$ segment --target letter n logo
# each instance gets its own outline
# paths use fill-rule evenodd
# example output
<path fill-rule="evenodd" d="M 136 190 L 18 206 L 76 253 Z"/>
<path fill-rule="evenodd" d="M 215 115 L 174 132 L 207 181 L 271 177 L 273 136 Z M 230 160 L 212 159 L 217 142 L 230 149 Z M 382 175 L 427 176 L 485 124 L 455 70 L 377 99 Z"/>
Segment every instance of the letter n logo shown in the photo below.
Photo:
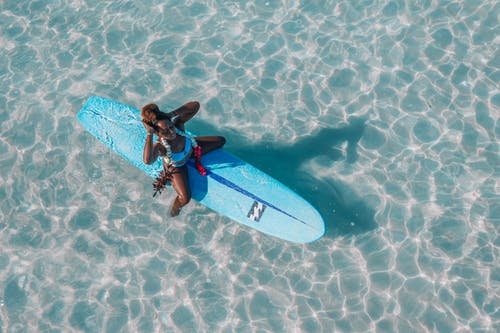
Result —
<path fill-rule="evenodd" d="M 261 218 L 266 207 L 265 205 L 255 200 L 252 206 L 247 215 L 248 218 L 258 223 Z"/>

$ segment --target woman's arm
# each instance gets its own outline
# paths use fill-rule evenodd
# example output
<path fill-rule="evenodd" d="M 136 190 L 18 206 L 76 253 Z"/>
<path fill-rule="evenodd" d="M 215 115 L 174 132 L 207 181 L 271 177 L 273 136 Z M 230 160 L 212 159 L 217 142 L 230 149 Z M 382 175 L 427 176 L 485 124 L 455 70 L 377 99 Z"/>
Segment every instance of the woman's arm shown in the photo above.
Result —
<path fill-rule="evenodd" d="M 143 160 L 145 164 L 150 164 L 154 163 L 157 159 L 159 155 L 159 153 L 158 146 L 153 144 L 153 141 L 154 129 L 148 125 L 144 122 L 143 123 L 144 127 L 145 127 L 147 132 L 146 139 L 143 152 Z"/>
<path fill-rule="evenodd" d="M 199 110 L 200 106 L 199 102 L 194 101 L 186 103 L 179 108 L 167 114 L 173 119 L 174 124 L 182 130 L 184 130 L 184 123 L 188 121 L 196 115 Z"/>
<path fill-rule="evenodd" d="M 150 164 L 154 163 L 157 159 L 159 155 L 159 151 L 158 146 L 159 145 L 153 144 L 153 136 L 148 134 L 146 138 L 146 140 L 143 153 L 143 160 L 145 164 Z"/>

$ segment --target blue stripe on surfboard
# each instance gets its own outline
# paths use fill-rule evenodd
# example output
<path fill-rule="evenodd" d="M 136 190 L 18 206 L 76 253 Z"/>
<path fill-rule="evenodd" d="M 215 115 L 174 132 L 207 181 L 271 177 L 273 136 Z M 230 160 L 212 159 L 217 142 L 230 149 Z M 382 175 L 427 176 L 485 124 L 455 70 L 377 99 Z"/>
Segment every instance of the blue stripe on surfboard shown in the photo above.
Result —
<path fill-rule="evenodd" d="M 209 170 L 207 170 L 207 176 L 209 176 L 218 182 L 252 199 L 262 203 L 269 207 L 274 209 L 279 212 L 293 219 L 311 227 L 313 227 L 304 221 L 286 212 L 272 204 L 252 193 L 242 188 L 236 184 L 221 176 L 216 174 Z M 196 169 L 195 163 L 193 161 L 189 161 L 187 164 L 192 167 Z"/>

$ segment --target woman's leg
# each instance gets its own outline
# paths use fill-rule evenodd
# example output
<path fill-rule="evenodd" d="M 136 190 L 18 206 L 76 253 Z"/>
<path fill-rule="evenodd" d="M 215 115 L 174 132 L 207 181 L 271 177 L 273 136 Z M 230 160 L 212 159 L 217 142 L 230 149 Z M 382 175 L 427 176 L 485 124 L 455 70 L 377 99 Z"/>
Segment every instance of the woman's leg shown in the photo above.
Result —
<path fill-rule="evenodd" d="M 200 145 L 202 154 L 203 155 L 212 151 L 223 147 L 226 142 L 225 138 L 221 136 L 198 136 L 200 137 L 195 137 L 196 141 Z"/>
<path fill-rule="evenodd" d="M 174 201 L 171 208 L 170 213 L 172 217 L 179 215 L 182 207 L 188 204 L 191 198 L 191 192 L 189 186 L 188 172 L 186 166 L 182 166 L 177 169 L 179 171 L 172 174 L 170 181 L 177 194 L 177 196 Z"/>

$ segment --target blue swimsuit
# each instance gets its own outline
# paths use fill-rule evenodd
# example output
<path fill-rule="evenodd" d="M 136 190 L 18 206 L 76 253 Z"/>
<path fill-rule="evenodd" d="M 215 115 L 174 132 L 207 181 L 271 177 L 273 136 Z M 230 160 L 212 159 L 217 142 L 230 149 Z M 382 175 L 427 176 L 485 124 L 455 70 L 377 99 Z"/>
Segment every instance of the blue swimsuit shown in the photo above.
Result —
<path fill-rule="evenodd" d="M 175 153 L 173 151 L 171 154 L 171 164 L 175 167 L 180 167 L 187 163 L 192 154 L 193 149 L 192 146 L 191 139 L 190 139 L 186 137 L 185 140 L 185 146 L 183 151 Z M 165 160 L 168 164 L 168 157 L 164 157 L 164 162 Z"/>

